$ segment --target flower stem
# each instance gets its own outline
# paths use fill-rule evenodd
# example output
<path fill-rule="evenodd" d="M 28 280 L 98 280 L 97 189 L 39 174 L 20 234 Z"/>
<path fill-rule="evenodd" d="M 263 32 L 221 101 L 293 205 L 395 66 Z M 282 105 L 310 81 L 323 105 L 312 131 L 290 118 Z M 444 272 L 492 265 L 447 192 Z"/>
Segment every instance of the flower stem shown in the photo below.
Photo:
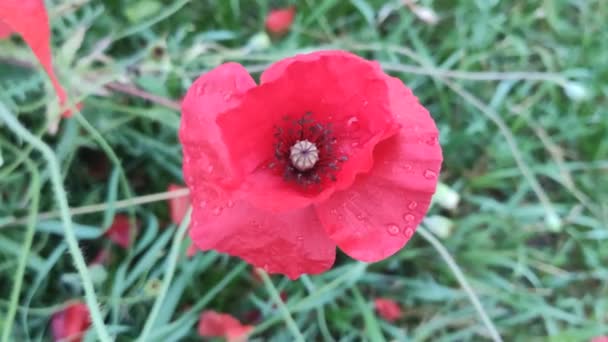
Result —
<path fill-rule="evenodd" d="M 494 342 L 502 342 L 502 339 L 492 321 L 487 314 L 474 290 L 471 287 L 460 268 L 456 263 L 447 250 L 426 228 L 419 226 L 416 232 L 420 234 L 423 238 L 433 246 L 444 260 L 456 278 L 461 287 L 463 288 L 487 329 L 491 337 Z"/>
<path fill-rule="evenodd" d="M 32 134 L 10 113 L 3 103 L 0 102 L 0 117 L 12 131 L 22 139 L 32 145 L 35 149 L 39 150 L 47 162 L 47 166 L 63 224 L 65 237 L 71 255 L 76 268 L 80 276 L 85 293 L 85 297 L 90 313 L 94 328 L 96 330 L 99 340 L 103 342 L 108 342 L 112 340 L 105 326 L 103 317 L 100 310 L 96 294 L 83 256 L 79 248 L 73 227 L 65 191 L 62 183 L 62 179 L 58 161 L 54 153 L 48 145 Z"/>
<path fill-rule="evenodd" d="M 305 340 L 299 328 L 296 323 L 293 319 L 288 309 L 282 300 L 278 291 L 274 285 L 272 281 L 266 272 L 260 269 L 256 269 L 256 270 L 262 279 L 265 285 L 268 292 L 279 309 L 288 328 L 291 332 L 295 340 L 293 341 L 304 342 Z"/>
<path fill-rule="evenodd" d="M 27 226 L 16 273 L 14 279 L 14 283 L 11 294 L 8 312 L 5 319 L 2 337 L 2 342 L 7 342 L 10 340 L 11 330 L 19 302 L 19 297 L 25 272 L 28 256 L 33 240 L 39 205 L 40 193 L 40 180 L 39 173 L 33 164 L 30 159 L 25 159 L 25 164 L 31 174 L 30 186 L 31 200 Z"/>

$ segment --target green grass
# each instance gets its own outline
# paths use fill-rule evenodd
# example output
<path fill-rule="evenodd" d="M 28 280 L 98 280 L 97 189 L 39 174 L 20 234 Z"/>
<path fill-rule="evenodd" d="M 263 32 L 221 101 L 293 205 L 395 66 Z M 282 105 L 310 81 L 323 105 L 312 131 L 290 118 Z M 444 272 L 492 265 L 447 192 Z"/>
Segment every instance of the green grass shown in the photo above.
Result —
<path fill-rule="evenodd" d="M 248 310 L 261 311 L 252 340 L 292 341 L 298 334 L 307 340 L 487 341 L 494 325 L 505 341 L 588 341 L 591 337 L 608 333 L 608 163 L 608 22 L 608 2 L 600 0 L 578 1 L 418 1 L 439 13 L 438 25 L 427 25 L 396 0 L 298 1 L 298 15 L 291 33 L 280 39 L 268 39 L 263 32 L 263 17 L 272 6 L 289 4 L 285 1 L 117 1 L 54 1 L 48 2 L 54 37 L 55 66 L 73 99 L 83 101 L 82 114 L 62 122 L 55 135 L 46 129 L 59 113 L 49 83 L 40 69 L 27 67 L 35 62 L 30 51 L 16 38 L 0 42 L 0 289 L 0 324 L 12 325 L 8 341 L 50 340 L 49 317 L 69 300 L 83 297 L 100 304 L 98 318 L 118 341 L 134 341 L 145 329 L 146 341 L 195 340 L 197 317 L 204 308 L 228 312 L 244 321 Z M 433 238 L 432 224 L 415 236 L 406 248 L 384 262 L 364 266 L 341 255 L 332 271 L 293 282 L 276 275 L 259 284 L 241 261 L 208 251 L 186 260 L 177 228 L 168 219 L 165 191 L 169 183 L 182 183 L 180 147 L 175 134 L 180 120 L 175 106 L 195 77 L 225 61 L 239 61 L 257 76 L 271 62 L 294 53 L 325 48 L 343 48 L 380 62 L 386 71 L 405 80 L 438 123 L 445 160 L 440 180 L 461 198 L 456 208 L 448 209 L 437 202 L 428 214 L 446 217 L 454 225 L 448 236 Z M 106 244 L 101 235 L 116 211 L 129 214 L 140 222 L 141 232 L 129 253 L 114 248 L 112 260 L 104 269 L 83 267 Z M 376 317 L 370 302 L 377 296 L 399 300 L 405 312 L 403 319 L 391 324 Z M 141 91 L 134 95 L 105 83 L 126 79 Z M 287 304 L 275 306 L 280 291 L 288 293 Z M 106 175 L 96 176 L 90 171 L 106 168 Z M 87 338 L 100 339 L 92 327 Z M 153 94 L 152 102 L 140 97 Z"/>

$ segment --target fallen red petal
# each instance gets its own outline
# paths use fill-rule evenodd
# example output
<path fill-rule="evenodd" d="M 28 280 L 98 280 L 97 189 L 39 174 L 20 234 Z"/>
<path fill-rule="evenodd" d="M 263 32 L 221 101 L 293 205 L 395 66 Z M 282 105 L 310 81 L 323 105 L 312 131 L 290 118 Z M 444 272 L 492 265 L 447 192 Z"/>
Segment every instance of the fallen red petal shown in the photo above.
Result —
<path fill-rule="evenodd" d="M 401 317 L 402 313 L 400 306 L 393 300 L 385 298 L 378 298 L 374 300 L 374 304 L 375 308 L 380 316 L 386 320 L 390 322 L 397 320 Z"/>
<path fill-rule="evenodd" d="M 91 322 L 88 307 L 82 302 L 78 301 L 71 304 L 60 311 L 53 314 L 51 321 L 51 329 L 54 341 L 65 341 L 80 342 L 84 334 L 91 324 Z"/>
<path fill-rule="evenodd" d="M 115 243 L 125 249 L 129 248 L 131 244 L 130 221 L 128 216 L 121 214 L 117 214 L 114 218 L 113 222 L 109 229 L 105 233 L 108 238 Z"/>
<path fill-rule="evenodd" d="M 183 219 L 189 207 L 190 207 L 191 201 L 189 196 L 181 196 L 183 197 L 171 198 L 169 201 L 169 205 L 171 220 L 174 224 L 179 225 Z M 167 191 L 174 191 L 184 189 L 187 187 L 180 186 L 175 184 L 170 184 Z"/>
<path fill-rule="evenodd" d="M 231 315 L 225 314 L 210 310 L 208 310 L 201 314 L 198 326 L 198 332 L 201 337 L 223 337 L 232 342 L 239 342 L 246 341 L 250 332 L 254 327 L 250 325 L 243 325 L 235 318 Z"/>
<path fill-rule="evenodd" d="M 287 8 L 278 9 L 270 11 L 266 18 L 265 22 L 265 26 L 269 33 L 280 35 L 286 33 L 290 28 L 293 23 L 295 16 L 295 6 L 291 6 Z"/>
<path fill-rule="evenodd" d="M 60 106 L 65 106 L 67 99 L 66 93 L 56 77 L 52 64 L 52 57 L 50 45 L 50 30 L 48 17 L 43 0 L 2 0 L 0 3 L 0 38 L 5 37 L 12 32 L 18 33 L 30 47 L 48 75 L 58 96 Z M 62 114 L 65 118 L 71 116 L 71 111 L 66 111 Z"/>

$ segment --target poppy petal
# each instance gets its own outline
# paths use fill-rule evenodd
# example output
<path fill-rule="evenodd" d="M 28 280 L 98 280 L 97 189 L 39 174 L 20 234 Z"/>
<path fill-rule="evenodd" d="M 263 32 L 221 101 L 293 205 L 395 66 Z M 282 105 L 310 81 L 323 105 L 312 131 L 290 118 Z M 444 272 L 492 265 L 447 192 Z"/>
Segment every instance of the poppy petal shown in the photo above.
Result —
<path fill-rule="evenodd" d="M 378 298 L 374 300 L 374 305 L 376 310 L 381 317 L 390 322 L 394 321 L 400 318 L 402 314 L 401 308 L 394 300 L 385 298 Z"/>
<path fill-rule="evenodd" d="M 78 301 L 71 304 L 60 311 L 53 314 L 51 321 L 51 329 L 54 341 L 63 341 L 67 340 L 77 342 L 81 341 L 84 334 L 91 324 L 90 316 L 88 308 L 85 303 Z"/>
<path fill-rule="evenodd" d="M 4 21 L 0 20 L 0 39 L 6 38 L 12 34 L 12 31 L 10 27 L 4 23 L 2 22 Z"/>
<path fill-rule="evenodd" d="M 373 164 L 372 152 L 375 145 L 395 132 L 396 125 L 389 109 L 389 98 L 385 75 L 379 72 L 377 65 L 352 54 L 344 52 L 328 52 L 301 56 L 284 67 L 277 66 L 277 77 L 246 93 L 240 106 L 220 115 L 217 122 L 221 128 L 226 145 L 232 157 L 247 174 L 246 195 L 250 202 L 272 211 L 280 211 L 303 207 L 324 200 L 336 190 L 347 188 L 359 173 L 367 172 Z M 311 113 L 311 119 L 330 125 L 337 138 L 337 151 L 345 158 L 336 174 L 335 180 L 316 193 L 306 193 L 291 182 L 286 182 L 276 171 L 268 166 L 275 159 L 276 127 L 287 120 L 298 119 L 307 113 Z"/>
<path fill-rule="evenodd" d="M 43 0 L 4 0 L 0 2 L 0 37 L 6 36 L 8 32 L 12 31 L 20 34 L 23 39 L 30 47 L 48 75 L 56 92 L 59 99 L 60 105 L 64 105 L 67 99 L 65 91 L 59 82 L 55 74 L 52 64 L 52 57 L 50 45 L 50 30 L 48 17 Z M 65 111 L 62 116 L 68 117 L 71 116 L 71 111 Z"/>
<path fill-rule="evenodd" d="M 200 317 L 198 327 L 198 332 L 201 337 L 223 337 L 231 342 L 246 341 L 249 334 L 254 327 L 250 325 L 244 325 L 231 315 L 225 314 L 210 310 L 203 311 Z"/>
<path fill-rule="evenodd" d="M 292 7 L 278 9 L 270 11 L 265 20 L 265 26 L 267 30 L 271 33 L 279 35 L 288 32 L 294 20 L 295 16 L 295 6 L 290 6 Z"/>
<path fill-rule="evenodd" d="M 438 131 L 426 108 L 419 104 L 417 98 L 397 78 L 391 78 L 387 81 L 391 89 L 391 104 L 392 110 L 401 126 L 400 133 L 378 144 L 374 152 L 375 164 L 370 173 L 359 177 L 349 189 L 335 194 L 325 202 L 316 206 L 317 213 L 331 239 L 347 254 L 356 259 L 367 262 L 379 261 L 395 253 L 407 243 L 426 213 L 436 186 L 442 160 L 441 148 L 438 143 Z"/>
<path fill-rule="evenodd" d="M 128 216 L 121 214 L 117 214 L 114 218 L 114 220 L 112 224 L 105 234 L 112 241 L 123 248 L 127 249 L 131 245 L 130 222 Z"/>
<path fill-rule="evenodd" d="M 208 210 L 195 206 L 192 216 L 190 235 L 197 247 L 203 250 L 215 249 L 219 252 L 237 256 L 251 264 L 261 268 L 270 273 L 282 273 L 294 280 L 303 273 L 316 274 L 325 271 L 331 267 L 335 258 L 335 245 L 326 235 L 312 207 L 270 215 L 265 211 L 257 209 L 245 201 L 237 201 L 224 208 L 219 207 L 212 210 Z"/>
<path fill-rule="evenodd" d="M 191 191 L 192 201 L 197 202 L 210 200 L 210 195 L 202 193 L 209 183 L 229 185 L 240 182 L 242 172 L 233 166 L 228 154 L 220 131 L 216 123 L 217 116 L 221 113 L 240 104 L 243 93 L 256 85 L 254 81 L 244 67 L 236 63 L 226 63 L 199 77 L 189 89 L 182 103 L 182 114 L 179 137 L 182 144 L 184 157 L 183 166 L 184 177 Z"/>

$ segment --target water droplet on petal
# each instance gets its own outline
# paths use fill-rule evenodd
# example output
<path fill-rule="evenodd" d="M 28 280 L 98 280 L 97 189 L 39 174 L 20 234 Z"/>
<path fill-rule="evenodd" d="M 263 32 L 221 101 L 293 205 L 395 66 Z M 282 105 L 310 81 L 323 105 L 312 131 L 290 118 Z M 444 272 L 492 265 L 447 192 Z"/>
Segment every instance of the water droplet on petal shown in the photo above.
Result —
<path fill-rule="evenodd" d="M 403 217 L 405 221 L 410 222 L 414 221 L 415 217 L 414 215 L 410 214 L 405 214 Z"/>
<path fill-rule="evenodd" d="M 207 202 L 205 200 L 201 200 L 200 202 L 199 200 L 199 207 L 201 208 L 205 208 L 207 206 Z"/>
<path fill-rule="evenodd" d="M 196 94 L 197 96 L 201 96 L 204 91 L 204 87 L 201 85 L 200 85 L 196 87 Z"/>
<path fill-rule="evenodd" d="M 431 146 L 433 146 L 437 144 L 437 138 L 436 136 L 432 136 L 428 138 L 427 137 L 426 144 L 427 144 Z"/>
<path fill-rule="evenodd" d="M 213 172 L 214 168 L 214 166 L 212 165 L 208 165 L 206 170 L 207 172 L 207 173 L 211 174 Z"/>
<path fill-rule="evenodd" d="M 223 99 L 226 101 L 230 100 L 231 96 L 232 98 L 232 93 L 229 92 L 225 94 L 224 95 Z"/>
<path fill-rule="evenodd" d="M 413 229 L 409 227 L 405 227 L 403 231 L 403 235 L 407 237 L 411 237 L 413 235 L 414 231 Z"/>
<path fill-rule="evenodd" d="M 428 169 L 424 171 L 423 176 L 427 179 L 435 179 L 437 177 L 437 173 L 434 171 L 430 169 Z"/>
<path fill-rule="evenodd" d="M 396 235 L 400 232 L 400 227 L 394 224 L 388 224 L 387 227 L 387 232 L 391 235 L 395 236 Z"/>
<path fill-rule="evenodd" d="M 235 204 L 235 202 L 231 200 L 228 200 L 226 204 L 227 207 L 229 208 L 233 208 Z"/>
<path fill-rule="evenodd" d="M 330 214 L 335 216 L 338 215 L 338 211 L 335 209 L 331 209 L 330 212 Z"/>
<path fill-rule="evenodd" d="M 217 216 L 221 215 L 222 211 L 223 211 L 223 207 L 219 206 L 217 207 L 215 207 L 212 211 L 213 215 Z"/>
<path fill-rule="evenodd" d="M 403 166 L 402 164 L 402 169 L 405 171 L 410 171 L 412 168 L 413 167 L 409 164 L 404 164 Z"/>
<path fill-rule="evenodd" d="M 350 130 L 355 131 L 356 131 L 360 129 L 360 125 L 359 120 L 357 117 L 353 116 L 348 119 L 347 124 Z"/>
<path fill-rule="evenodd" d="M 415 201 L 411 201 L 408 205 L 408 207 L 410 210 L 414 210 L 418 205 L 419 204 Z"/>
<path fill-rule="evenodd" d="M 363 221 L 365 218 L 365 216 L 361 214 L 357 214 L 356 217 L 358 220 Z"/>
<path fill-rule="evenodd" d="M 351 143 L 352 148 L 353 147 L 358 147 L 359 146 L 359 142 L 355 142 L 357 141 Z"/>

